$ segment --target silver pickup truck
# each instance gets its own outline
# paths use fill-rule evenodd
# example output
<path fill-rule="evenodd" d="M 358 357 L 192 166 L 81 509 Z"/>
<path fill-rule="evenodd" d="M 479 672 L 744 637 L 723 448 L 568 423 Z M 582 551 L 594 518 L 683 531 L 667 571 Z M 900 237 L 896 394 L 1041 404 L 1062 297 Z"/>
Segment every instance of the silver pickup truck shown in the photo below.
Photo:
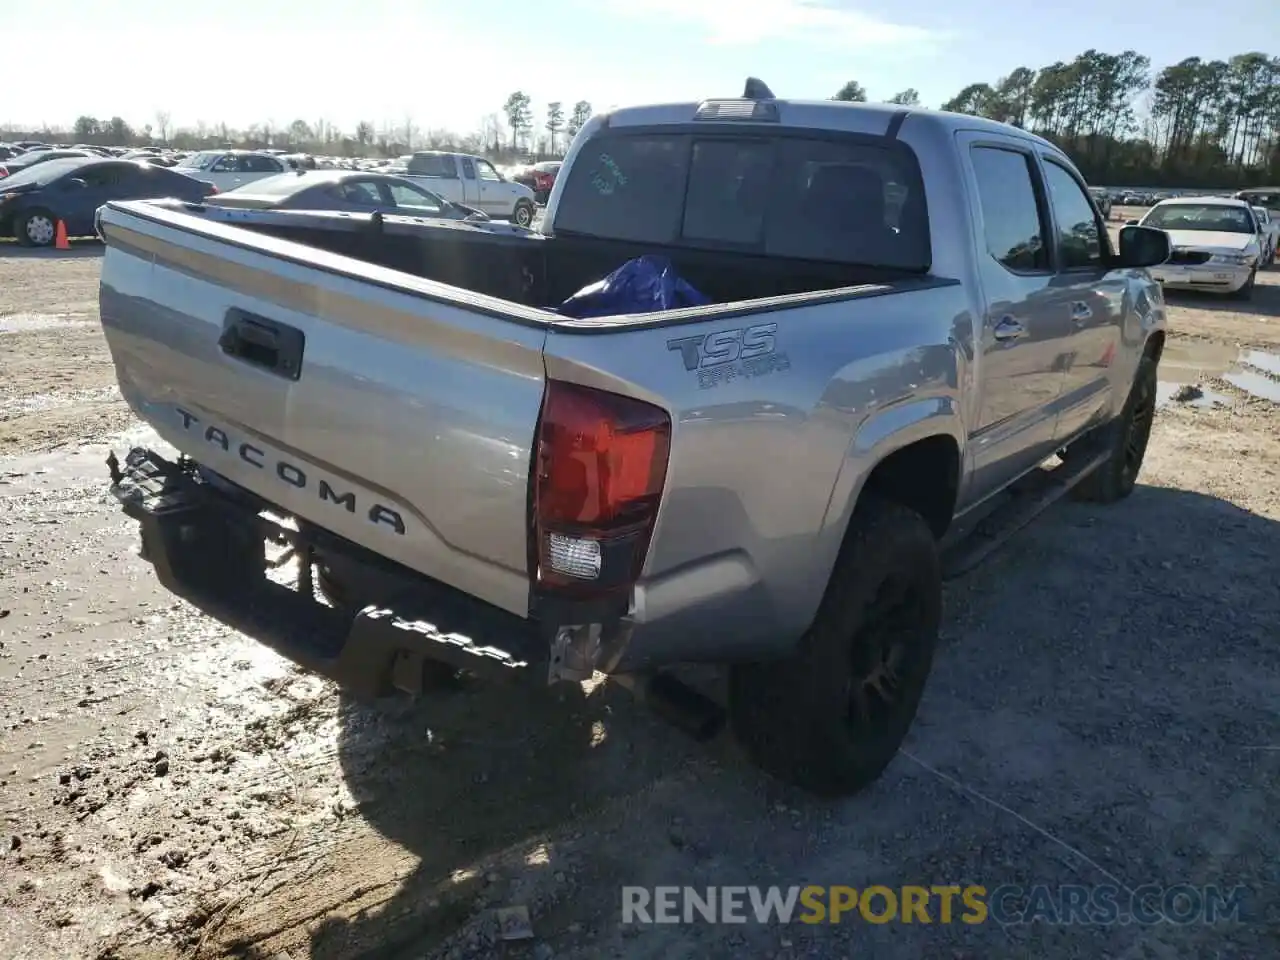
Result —
<path fill-rule="evenodd" d="M 609 674 L 700 735 L 727 719 L 753 759 L 773 774 L 821 794 L 846 794 L 874 780 L 894 756 L 913 719 L 934 657 L 944 573 L 970 565 L 1065 491 L 1107 503 L 1132 491 L 1149 436 L 1165 325 L 1163 295 L 1144 269 L 1169 257 L 1164 231 L 1127 226 L 1116 251 L 1077 171 L 1057 147 L 1024 131 L 976 118 L 880 105 L 784 101 L 751 83 L 746 97 L 619 110 L 593 118 L 574 140 L 538 232 L 503 225 L 214 208 L 168 201 L 110 203 L 102 209 L 101 319 L 127 402 L 181 457 L 140 449 L 108 462 L 124 511 L 141 522 L 142 550 L 167 588 L 360 694 L 421 690 L 457 673 L 557 681 Z M 572 320 L 554 309 L 567 297 L 639 254 L 665 255 L 710 304 L 658 312 Z M 729 665 L 728 710 L 678 678 L 689 662 Z"/>

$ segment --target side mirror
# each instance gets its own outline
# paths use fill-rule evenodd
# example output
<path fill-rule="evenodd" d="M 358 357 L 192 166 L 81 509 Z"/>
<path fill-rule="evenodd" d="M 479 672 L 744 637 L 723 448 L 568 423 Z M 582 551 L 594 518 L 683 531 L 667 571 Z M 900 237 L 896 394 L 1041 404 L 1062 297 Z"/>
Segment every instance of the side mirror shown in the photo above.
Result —
<path fill-rule="evenodd" d="M 1125 221 L 1125 226 L 1138 226 L 1140 222 L 1138 219 L 1130 219 Z"/>
<path fill-rule="evenodd" d="M 1119 234 L 1119 266 L 1131 268 L 1151 267 L 1166 263 L 1172 252 L 1169 236 L 1164 230 L 1130 224 L 1122 228 Z"/>

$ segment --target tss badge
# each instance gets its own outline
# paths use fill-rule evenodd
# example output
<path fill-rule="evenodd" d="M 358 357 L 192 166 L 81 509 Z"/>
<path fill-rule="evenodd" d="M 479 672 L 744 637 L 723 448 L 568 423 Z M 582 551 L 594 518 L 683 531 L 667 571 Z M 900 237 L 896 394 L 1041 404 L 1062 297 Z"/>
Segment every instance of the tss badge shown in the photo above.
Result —
<path fill-rule="evenodd" d="M 667 340 L 668 351 L 679 351 L 686 371 L 697 371 L 700 387 L 706 389 L 741 377 L 754 378 L 790 368 L 786 355 L 776 352 L 777 323 L 772 322 Z"/>

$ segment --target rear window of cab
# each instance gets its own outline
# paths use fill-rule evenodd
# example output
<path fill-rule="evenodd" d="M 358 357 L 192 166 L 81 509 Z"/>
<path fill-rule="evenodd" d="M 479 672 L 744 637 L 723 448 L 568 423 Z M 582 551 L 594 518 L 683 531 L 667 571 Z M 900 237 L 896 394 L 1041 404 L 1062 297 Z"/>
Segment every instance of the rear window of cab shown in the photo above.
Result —
<path fill-rule="evenodd" d="M 882 266 L 924 272 L 932 263 L 923 187 L 916 158 L 903 143 L 879 138 L 827 139 L 787 136 L 647 132 L 602 134 L 583 146 L 568 169 L 553 228 L 559 232 L 656 245 L 737 251 L 779 257 Z"/>

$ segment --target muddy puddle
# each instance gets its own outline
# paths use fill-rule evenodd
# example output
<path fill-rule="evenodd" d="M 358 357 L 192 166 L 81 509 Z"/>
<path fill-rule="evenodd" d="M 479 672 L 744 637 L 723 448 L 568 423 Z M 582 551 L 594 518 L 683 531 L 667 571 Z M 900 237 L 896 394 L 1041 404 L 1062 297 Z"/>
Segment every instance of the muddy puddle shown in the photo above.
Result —
<path fill-rule="evenodd" d="M 1231 406 L 1232 398 L 1224 394 L 1190 383 L 1176 383 L 1160 382 L 1157 386 L 1157 408 L 1173 403 L 1184 404 L 1199 408 L 1211 408 L 1221 406 Z"/>
<path fill-rule="evenodd" d="M 25 492 L 28 488 L 47 487 L 56 481 L 67 483 L 101 479 L 105 481 L 106 474 L 105 459 L 112 450 L 121 458 L 134 446 L 146 446 L 163 453 L 172 453 L 172 448 L 144 423 L 131 428 L 76 447 L 69 451 L 53 451 L 0 459 L 0 496 Z"/>
<path fill-rule="evenodd" d="M 70 313 L 20 313 L 0 315 L 0 335 L 42 331 L 75 326 L 95 319 L 89 313 L 74 312 Z"/>
<path fill-rule="evenodd" d="M 1232 398 L 1207 386 L 1207 381 L 1220 380 L 1250 396 L 1280 404 L 1280 355 L 1253 349 L 1245 349 L 1209 342 L 1179 340 L 1168 342 L 1160 363 L 1157 404 L 1162 406 L 1172 402 L 1184 403 L 1199 407 L 1228 406 L 1234 402 Z"/>

